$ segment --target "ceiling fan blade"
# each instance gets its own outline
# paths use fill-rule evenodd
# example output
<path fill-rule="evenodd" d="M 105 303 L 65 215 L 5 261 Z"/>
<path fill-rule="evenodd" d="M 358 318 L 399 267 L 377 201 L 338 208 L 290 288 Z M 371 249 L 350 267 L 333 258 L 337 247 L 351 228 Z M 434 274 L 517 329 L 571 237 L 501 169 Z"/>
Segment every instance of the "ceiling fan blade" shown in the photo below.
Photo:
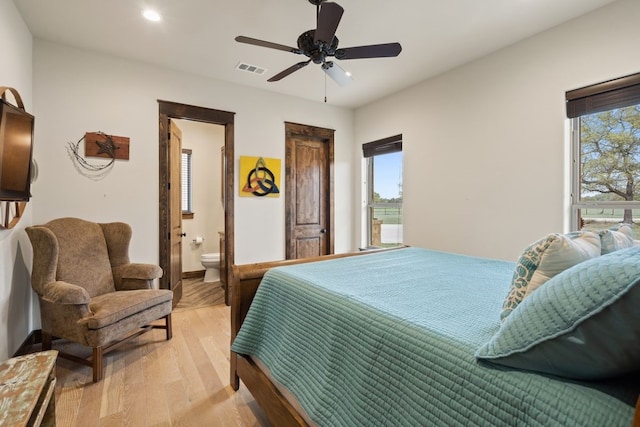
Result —
<path fill-rule="evenodd" d="M 345 86 L 349 84 L 352 80 L 351 76 L 335 63 L 331 61 L 329 61 L 322 64 L 322 68 L 326 74 L 330 76 L 337 84 L 341 86 Z"/>
<path fill-rule="evenodd" d="M 273 82 L 278 81 L 285 77 L 302 68 L 309 64 L 310 60 L 309 61 L 305 61 L 297 63 L 290 67 L 275 75 L 267 80 L 269 82 Z"/>
<path fill-rule="evenodd" d="M 314 40 L 315 43 L 321 42 L 328 46 L 333 39 L 344 10 L 338 3 L 327 2 L 321 4 L 317 22 L 317 27 L 315 31 Z"/>
<path fill-rule="evenodd" d="M 372 45 L 354 47 L 339 49 L 336 51 L 334 56 L 338 59 L 361 59 L 366 58 L 389 57 L 394 57 L 399 55 L 402 49 L 401 44 L 397 43 L 391 43 Z"/>
<path fill-rule="evenodd" d="M 290 52 L 298 54 L 301 53 L 300 49 L 288 46 L 270 42 L 248 37 L 244 36 L 238 36 L 234 39 L 238 42 L 269 48 Z"/>

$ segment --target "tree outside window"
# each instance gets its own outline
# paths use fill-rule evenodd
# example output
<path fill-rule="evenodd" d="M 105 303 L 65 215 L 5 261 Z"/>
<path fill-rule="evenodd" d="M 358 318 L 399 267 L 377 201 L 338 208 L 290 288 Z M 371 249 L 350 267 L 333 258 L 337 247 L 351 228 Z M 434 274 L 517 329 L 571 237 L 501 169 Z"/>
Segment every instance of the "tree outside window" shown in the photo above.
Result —
<path fill-rule="evenodd" d="M 636 105 L 584 116 L 580 118 L 581 156 L 581 199 L 586 200 L 608 202 L 620 201 L 625 202 L 631 202 L 640 200 L 640 105 Z M 622 223 L 633 224 L 633 209 L 629 207 L 622 210 Z M 612 213 L 617 216 L 614 208 Z M 603 215 L 605 209 L 600 209 Z"/>

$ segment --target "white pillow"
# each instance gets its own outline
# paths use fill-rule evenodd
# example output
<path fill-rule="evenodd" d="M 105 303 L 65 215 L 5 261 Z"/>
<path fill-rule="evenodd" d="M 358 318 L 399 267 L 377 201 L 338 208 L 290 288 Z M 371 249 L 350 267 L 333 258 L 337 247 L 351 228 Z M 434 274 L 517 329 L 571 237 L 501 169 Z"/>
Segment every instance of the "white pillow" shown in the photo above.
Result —
<path fill-rule="evenodd" d="M 600 231 L 599 234 L 601 239 L 602 255 L 604 255 L 621 249 L 625 249 L 634 246 L 633 231 L 629 225 L 622 225 L 618 227 Z"/>
<path fill-rule="evenodd" d="M 516 265 L 509 293 L 503 304 L 501 319 L 504 320 L 525 298 L 551 278 L 565 270 L 586 260 L 597 257 L 601 254 L 601 240 L 599 235 L 594 232 L 583 231 L 564 234 L 556 233 L 550 234 L 528 246 L 521 255 Z"/>

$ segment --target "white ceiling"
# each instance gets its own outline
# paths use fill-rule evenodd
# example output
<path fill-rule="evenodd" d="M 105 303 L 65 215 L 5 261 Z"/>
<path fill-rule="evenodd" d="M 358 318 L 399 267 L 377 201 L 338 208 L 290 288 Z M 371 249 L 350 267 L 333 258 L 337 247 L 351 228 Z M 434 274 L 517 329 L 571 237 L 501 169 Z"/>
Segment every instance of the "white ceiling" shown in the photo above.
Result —
<path fill-rule="evenodd" d="M 323 102 L 325 93 L 325 74 L 313 63 L 278 82 L 267 83 L 269 77 L 307 58 L 292 53 L 234 42 L 234 37 L 241 35 L 295 47 L 298 36 L 307 30 L 315 28 L 316 8 L 307 0 L 13 0 L 35 37 L 117 56 L 136 59 L 161 66 L 231 82 Z M 330 78 L 326 79 L 327 103 L 334 105 L 355 108 L 400 90 L 612 2 L 612 0 L 336 0 L 345 10 L 336 34 L 340 48 L 399 41 L 404 49 L 397 58 L 361 59 L 338 61 L 340 66 L 353 74 L 353 80 L 347 88 L 336 85 Z M 239 61 L 269 69 L 263 76 L 235 70 Z M 153 7 L 163 15 L 163 21 L 155 24 L 141 17 L 143 7 Z"/>

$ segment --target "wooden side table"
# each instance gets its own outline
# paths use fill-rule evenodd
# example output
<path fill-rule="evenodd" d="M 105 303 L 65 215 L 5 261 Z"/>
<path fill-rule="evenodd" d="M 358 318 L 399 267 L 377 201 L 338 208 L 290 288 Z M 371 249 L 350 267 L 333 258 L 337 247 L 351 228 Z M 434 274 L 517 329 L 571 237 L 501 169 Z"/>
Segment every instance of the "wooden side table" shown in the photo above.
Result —
<path fill-rule="evenodd" d="M 55 426 L 55 365 L 58 351 L 53 350 L 16 357 L 0 363 L 0 426 Z"/>

